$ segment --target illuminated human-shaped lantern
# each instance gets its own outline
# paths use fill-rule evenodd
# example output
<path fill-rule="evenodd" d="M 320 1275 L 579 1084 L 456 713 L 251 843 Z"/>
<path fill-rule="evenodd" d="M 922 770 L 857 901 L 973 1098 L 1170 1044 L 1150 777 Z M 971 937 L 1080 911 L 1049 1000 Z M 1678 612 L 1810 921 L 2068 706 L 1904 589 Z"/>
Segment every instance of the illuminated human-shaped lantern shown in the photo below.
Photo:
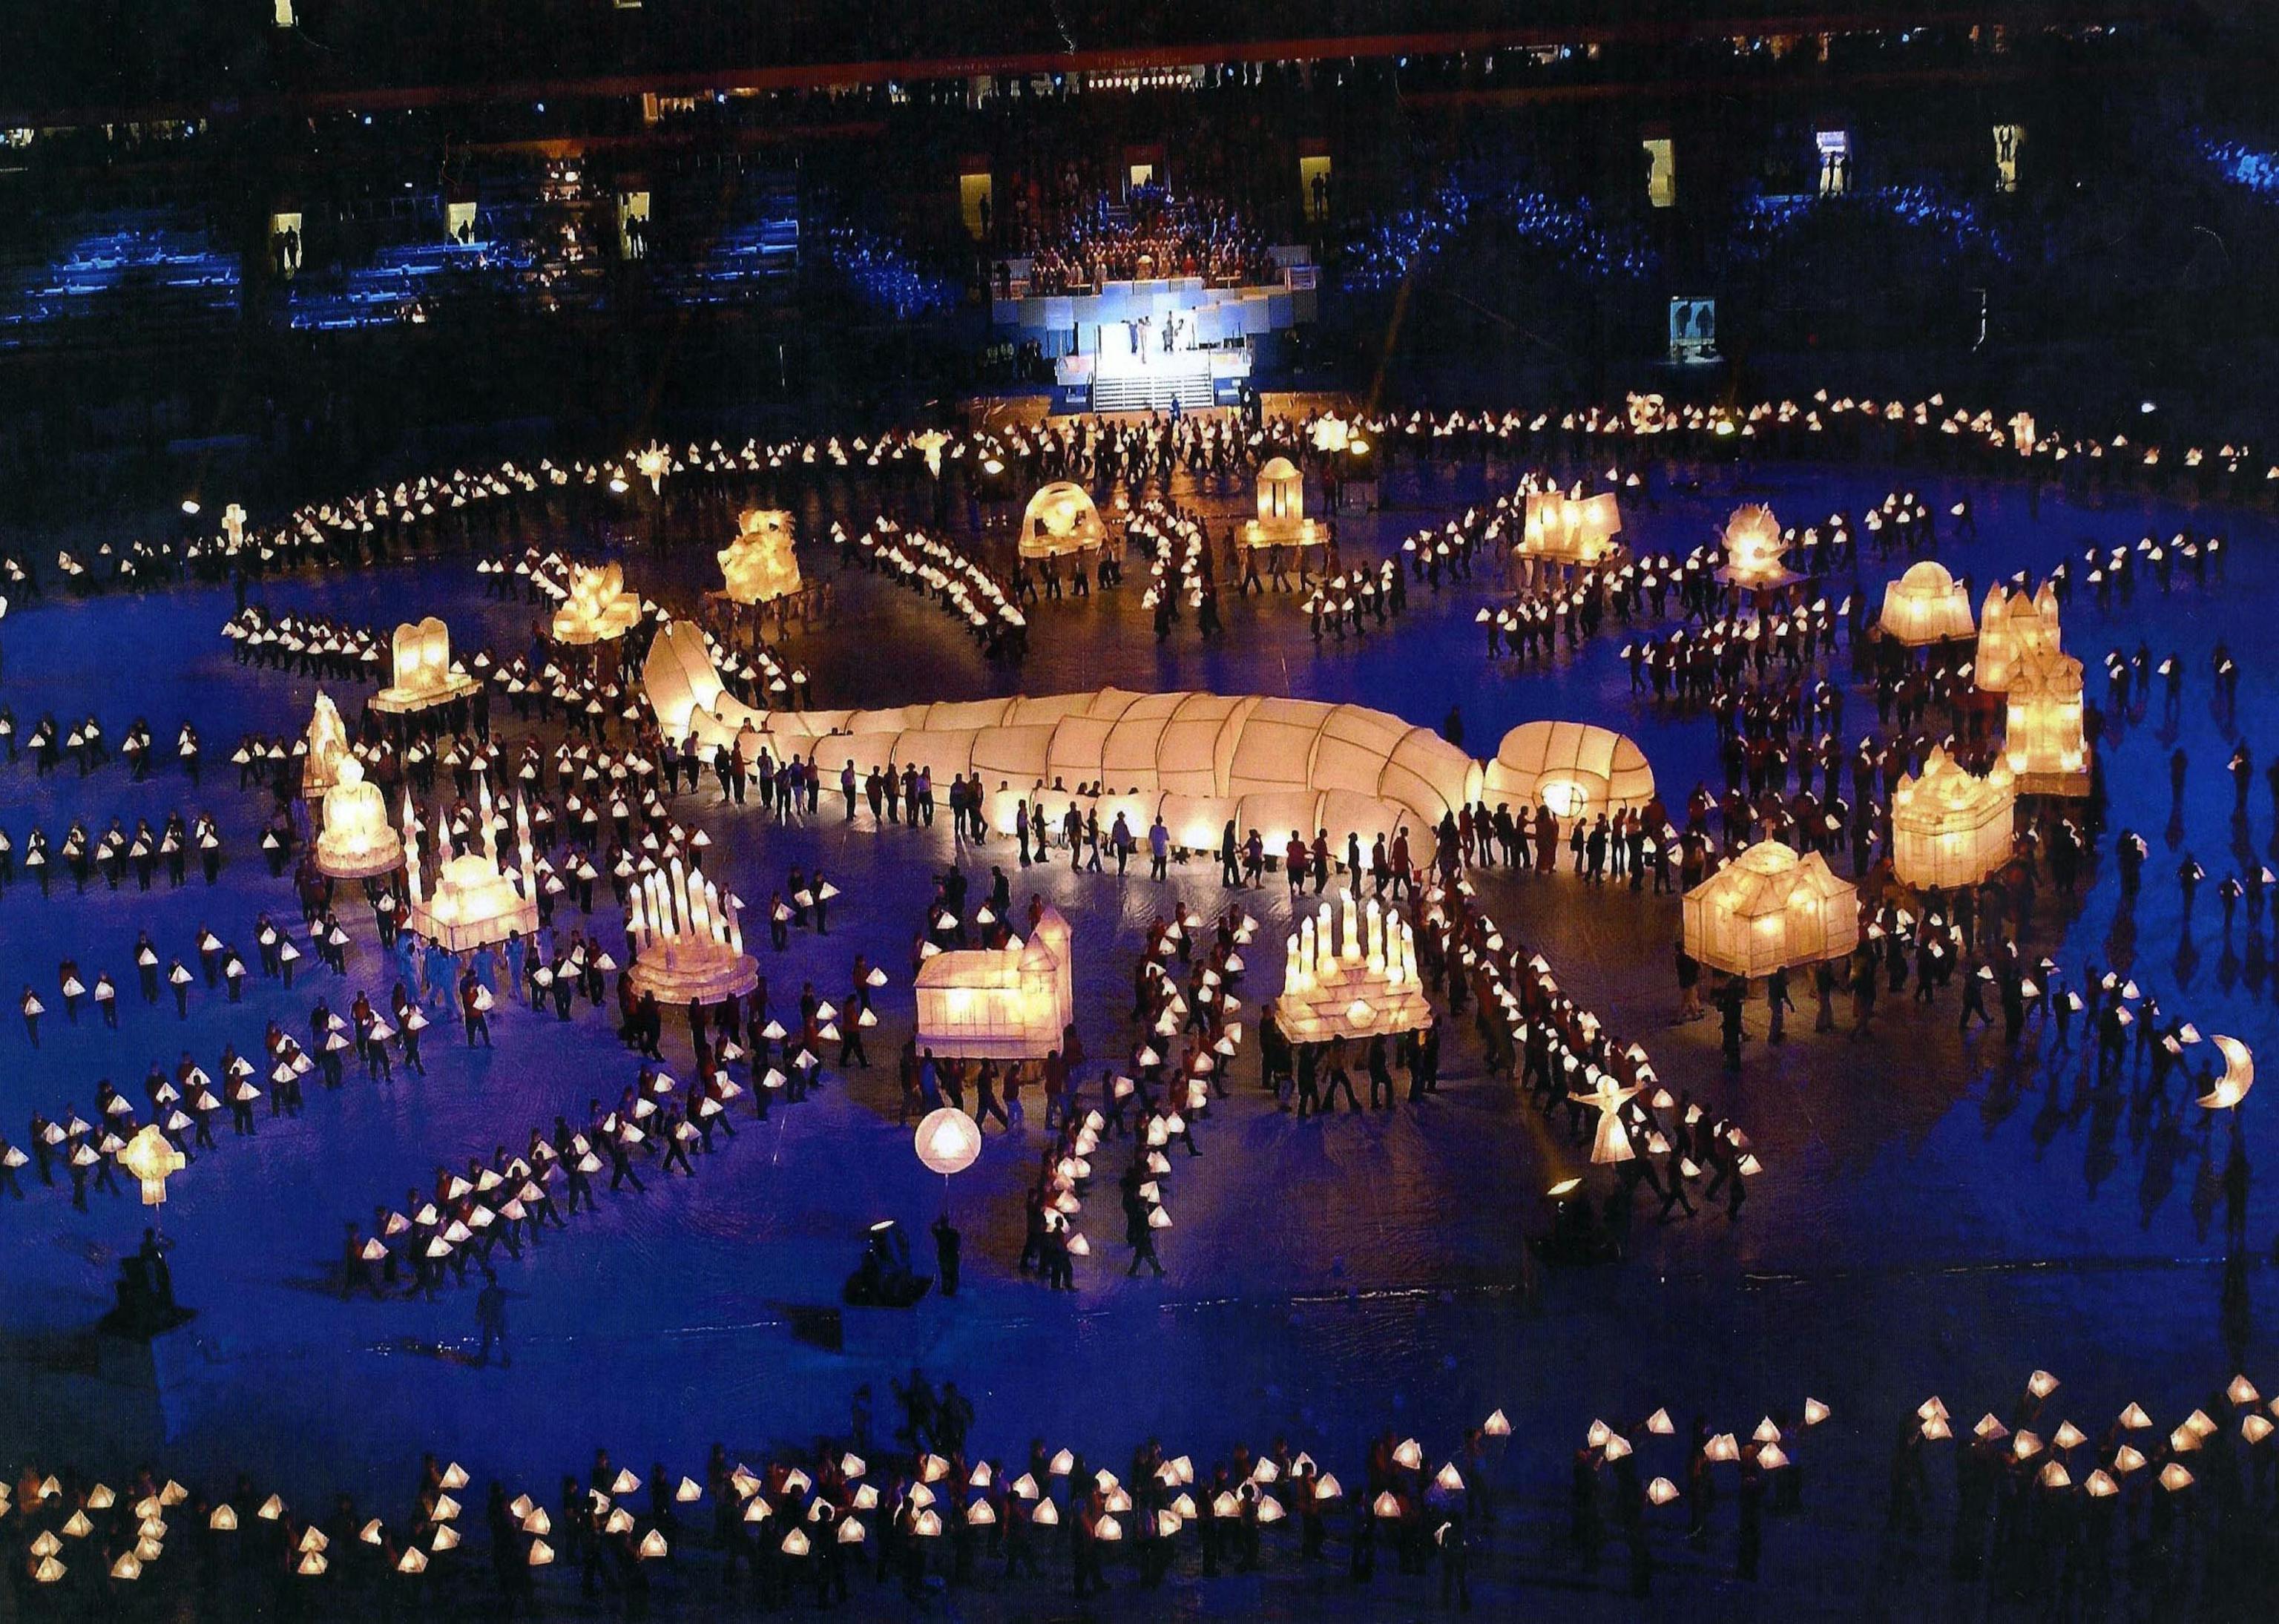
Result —
<path fill-rule="evenodd" d="M 334 879 L 369 878 L 392 870 L 403 863 L 404 848 L 401 837 L 390 823 L 384 797 L 378 786 L 366 781 L 362 763 L 351 755 L 341 762 L 334 784 L 326 791 L 322 803 L 323 824 L 315 845 L 315 863 L 320 872 Z"/>
<path fill-rule="evenodd" d="M 1988 693 L 2007 693 L 2019 663 L 2029 655 L 2055 654 L 2060 650 L 2059 607 L 2053 585 L 2045 582 L 2030 599 L 2022 592 L 2007 592 L 1999 585 L 1991 587 L 1982 609 L 1973 675 L 1976 687 Z"/>
<path fill-rule="evenodd" d="M 716 555 L 724 577 L 723 595 L 733 602 L 756 605 L 799 593 L 802 580 L 795 553 L 795 522 L 792 514 L 784 510 L 753 509 L 740 514 L 738 536 Z"/>
<path fill-rule="evenodd" d="M 1026 942 L 1014 941 L 1003 948 L 957 950 L 933 954 L 920 967 L 916 981 L 918 1046 L 945 1058 L 1040 1060 L 1061 1046 L 1073 1012 L 1072 941 L 1066 918 L 1047 904 Z"/>
<path fill-rule="evenodd" d="M 2079 660 L 2057 653 L 2024 655 L 2014 670 L 2007 693 L 2005 755 L 2019 793 L 2080 797 L 2091 793 L 2091 765 L 2083 724 L 2083 667 Z"/>
<path fill-rule="evenodd" d="M 1971 609 L 1965 588 L 1936 560 L 1922 560 L 1911 566 L 1887 588 L 1879 624 L 1885 633 L 1910 648 L 1970 638 L 1974 633 Z"/>
<path fill-rule="evenodd" d="M 1762 504 L 1748 504 L 1736 509 L 1729 517 L 1723 537 L 1727 563 L 1717 571 L 1718 579 L 1747 589 L 1773 589 L 1790 585 L 1801 578 L 1785 567 L 1784 555 L 1789 544 L 1773 511 Z"/>
<path fill-rule="evenodd" d="M 1931 751 L 1922 776 L 1902 776 L 1892 799 L 1893 863 L 1900 881 L 1912 886 L 1948 889 L 1976 885 L 2000 868 L 2011 854 L 2014 827 L 2015 788 L 2009 767 L 1999 760 L 1984 778 L 1964 770 L 1941 746 Z"/>
<path fill-rule="evenodd" d="M 1582 567 L 1592 567 L 1608 560 L 1618 550 L 1615 537 L 1623 530 L 1617 498 L 1612 490 L 1584 497 L 1578 486 L 1569 492 L 1529 492 L 1522 540 L 1517 550 L 1519 556 Z"/>
<path fill-rule="evenodd" d="M 1856 888 L 1836 877 L 1817 853 L 1800 855 L 1783 843 L 1768 841 L 1751 846 L 1684 898 L 1684 939 L 1687 953 L 1705 967 L 1753 979 L 1782 968 L 1807 964 L 1845 954 L 1856 946 L 1860 931 Z"/>
<path fill-rule="evenodd" d="M 596 566 L 572 565 L 569 572 L 569 591 L 552 617 L 550 631 L 555 641 L 573 646 L 587 646 L 615 640 L 624 635 L 638 621 L 641 607 L 638 595 L 625 588 L 621 565 L 613 562 Z"/>
<path fill-rule="evenodd" d="M 1645 808 L 1655 794 L 1653 770 L 1638 746 L 1628 738 L 1596 725 L 1572 722 L 1539 721 L 1523 724 L 1507 733 L 1485 774 L 1485 796 L 1488 802 L 1508 801 L 1516 811 L 1545 805 L 1561 820 Z"/>
<path fill-rule="evenodd" d="M 1104 525 L 1090 494 L 1073 482 L 1057 481 L 1041 487 L 1026 505 L 1017 551 L 1023 558 L 1041 559 L 1080 553 L 1100 548 L 1105 540 Z"/>
<path fill-rule="evenodd" d="M 341 762 L 348 756 L 349 742 L 336 704 L 320 689 L 315 699 L 311 723 L 304 737 L 305 747 L 303 762 L 303 795 L 311 799 L 321 797 L 333 785 Z"/>

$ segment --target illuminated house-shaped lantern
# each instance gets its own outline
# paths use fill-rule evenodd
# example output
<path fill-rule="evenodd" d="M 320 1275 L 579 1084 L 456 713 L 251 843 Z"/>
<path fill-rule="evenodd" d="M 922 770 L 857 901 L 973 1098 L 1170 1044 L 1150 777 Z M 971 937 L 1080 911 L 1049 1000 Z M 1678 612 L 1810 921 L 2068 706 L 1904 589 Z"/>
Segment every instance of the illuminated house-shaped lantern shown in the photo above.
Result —
<path fill-rule="evenodd" d="M 1105 539 L 1104 526 L 1090 494 L 1073 482 L 1057 481 L 1041 487 L 1027 504 L 1018 542 L 1019 555 L 1031 559 L 1055 557 L 1100 548 Z"/>
<path fill-rule="evenodd" d="M 1604 563 L 1618 550 L 1614 538 L 1623 530 L 1616 494 L 1611 491 L 1584 497 L 1578 486 L 1571 493 L 1536 492 L 1528 494 L 1523 538 L 1516 553 L 1522 557 L 1588 568 Z"/>
<path fill-rule="evenodd" d="M 2083 724 L 2083 666 L 2079 660 L 2053 652 L 2025 655 L 2014 667 L 2007 690 L 2005 756 L 2019 793 L 2080 797 L 2091 793 L 2091 766 Z"/>
<path fill-rule="evenodd" d="M 1508 732 L 1485 773 L 1485 800 L 1491 803 L 1508 801 L 1516 812 L 1543 804 L 1562 819 L 1644 808 L 1654 796 L 1654 771 L 1636 743 L 1605 728 L 1582 723 L 1539 721 L 1523 724 Z"/>
<path fill-rule="evenodd" d="M 802 579 L 795 554 L 795 520 L 787 510 L 753 509 L 740 514 L 738 536 L 716 555 L 724 577 L 723 595 L 733 602 L 755 605 L 791 595 L 802 590 Z"/>
<path fill-rule="evenodd" d="M 1923 560 L 1911 566 L 1887 589 L 1879 623 L 1884 632 L 1907 647 L 1923 647 L 1941 642 L 1969 639 L 1975 634 L 1971 609 L 1965 588 L 1936 560 Z"/>
<path fill-rule="evenodd" d="M 505 942 L 513 933 L 527 938 L 536 931 L 538 919 L 535 861 L 526 802 L 518 796 L 514 822 L 518 864 L 510 869 L 487 778 L 479 780 L 479 837 L 476 850 L 449 857 L 448 838 L 438 832 L 436 872 L 431 884 L 424 877 L 418 841 L 420 827 L 408 791 L 403 807 L 403 839 L 406 858 L 409 926 L 412 931 L 457 954 Z"/>
<path fill-rule="evenodd" d="M 636 623 L 641 612 L 640 598 L 625 586 L 622 567 L 614 562 L 596 566 L 573 565 L 570 569 L 568 594 L 552 617 L 550 632 L 556 641 L 574 646 L 588 646 L 620 638 Z"/>
<path fill-rule="evenodd" d="M 2010 856 L 2014 829 L 2015 788 L 2008 765 L 1999 761 L 1984 778 L 1964 770 L 1942 747 L 1932 749 L 1922 775 L 1901 778 L 1891 804 L 1894 868 L 1901 882 L 1912 886 L 1949 889 L 1976 885 L 1995 872 Z"/>
<path fill-rule="evenodd" d="M 1373 899 L 1360 907 L 1348 892 L 1334 908 L 1325 903 L 1290 937 L 1284 988 L 1276 1004 L 1278 1021 L 1293 1043 L 1326 1042 L 1341 1036 L 1352 1040 L 1405 1032 L 1428 1026 L 1433 1017 L 1417 974 L 1413 931 L 1405 921 Z"/>
<path fill-rule="evenodd" d="M 1727 563 L 1717 571 L 1718 579 L 1747 589 L 1775 589 L 1792 584 L 1801 578 L 1786 568 L 1784 561 L 1788 542 L 1772 509 L 1759 503 L 1741 506 L 1730 516 L 1723 537 Z"/>
<path fill-rule="evenodd" d="M 1278 456 L 1268 460 L 1260 469 L 1257 480 L 1257 518 L 1246 523 L 1239 532 L 1242 546 L 1261 549 L 1277 545 L 1312 546 L 1324 543 L 1326 539 L 1314 520 L 1305 517 L 1302 473 L 1285 457 Z"/>
<path fill-rule="evenodd" d="M 1781 968 L 1807 964 L 1847 954 L 1858 944 L 1858 899 L 1854 886 L 1838 878 L 1816 853 L 1801 856 L 1784 844 L 1769 841 L 1753 846 L 1684 898 L 1684 938 L 1686 952 L 1707 968 L 1754 978 Z"/>
<path fill-rule="evenodd" d="M 2059 607 L 2053 585 L 2045 582 L 2030 600 L 2023 592 L 2007 592 L 1999 585 L 1990 588 L 1982 610 L 1973 672 L 1976 687 L 1988 693 L 2007 693 L 2020 662 L 2028 655 L 2060 652 Z"/>
<path fill-rule="evenodd" d="M 319 689 L 315 701 L 311 719 L 304 738 L 305 748 L 303 763 L 303 794 L 309 799 L 318 799 L 332 786 L 342 761 L 348 756 L 349 747 L 347 733 L 337 707 L 326 693 Z"/>
<path fill-rule="evenodd" d="M 636 953 L 627 972 L 638 992 L 654 992 L 661 1006 L 685 1007 L 691 1000 L 710 1005 L 752 992 L 757 984 L 756 959 L 743 951 L 740 901 L 732 894 L 724 898 L 717 886 L 700 874 L 685 869 L 678 856 L 664 869 L 652 869 L 634 882 L 627 899 L 628 931 Z"/>
<path fill-rule="evenodd" d="M 318 871 L 334 879 L 365 879 L 391 871 L 403 862 L 404 843 L 391 823 L 380 787 L 366 781 L 361 762 L 351 756 L 341 761 L 336 778 L 322 801 L 323 826 L 315 844 L 315 862 Z"/>
<path fill-rule="evenodd" d="M 416 624 L 398 624 L 392 639 L 392 683 L 377 693 L 371 702 L 373 709 L 387 714 L 411 714 L 462 699 L 476 692 L 478 682 L 451 662 L 449 631 L 443 621 L 431 616 Z"/>
<path fill-rule="evenodd" d="M 920 966 L 916 980 L 918 1046 L 945 1058 L 1039 1060 L 1061 1046 L 1073 1012 L 1072 940 L 1066 919 L 1048 904 L 1029 939 L 998 949 L 956 950 L 935 954 Z"/>

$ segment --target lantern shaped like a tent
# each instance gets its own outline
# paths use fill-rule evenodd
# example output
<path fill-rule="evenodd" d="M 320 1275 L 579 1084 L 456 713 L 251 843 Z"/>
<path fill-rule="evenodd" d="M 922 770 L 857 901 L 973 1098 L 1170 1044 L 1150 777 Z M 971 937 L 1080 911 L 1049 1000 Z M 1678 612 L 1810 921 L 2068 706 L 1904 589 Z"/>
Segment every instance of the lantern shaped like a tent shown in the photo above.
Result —
<path fill-rule="evenodd" d="M 315 862 L 318 871 L 334 879 L 369 878 L 392 870 L 403 863 L 404 848 L 397 831 L 391 825 L 380 788 L 366 781 L 361 762 L 351 755 L 341 762 L 335 781 L 325 793 L 322 804 L 323 826 L 315 844 Z"/>
<path fill-rule="evenodd" d="M 1278 545 L 1314 546 L 1326 540 L 1315 522 L 1305 516 L 1302 473 L 1285 456 L 1276 456 L 1261 466 L 1257 479 L 1257 518 L 1245 524 L 1239 534 L 1244 547 L 1266 548 Z"/>
<path fill-rule="evenodd" d="M 1517 553 L 1523 557 L 1581 567 L 1593 566 L 1608 560 L 1618 549 L 1614 538 L 1623 530 L 1616 494 L 1608 490 L 1585 498 L 1577 488 L 1573 493 L 1536 492 L 1528 494 L 1523 536 Z"/>
<path fill-rule="evenodd" d="M 1834 876 L 1818 853 L 1802 855 L 1780 842 L 1766 841 L 1753 846 L 1684 896 L 1684 938 L 1687 952 L 1707 968 L 1754 978 L 1781 968 L 1808 964 L 1849 953 L 1859 940 L 1858 902 L 1855 887 Z"/>
<path fill-rule="evenodd" d="M 2016 789 L 2007 764 L 1999 761 L 1984 778 L 1964 770 L 1942 747 L 1932 749 L 1921 777 L 1903 776 L 1894 793 L 1891 808 L 1894 870 L 1907 885 L 1947 889 L 1976 885 L 1998 869 L 2012 853 Z"/>
<path fill-rule="evenodd" d="M 552 617 L 550 631 L 555 641 L 573 646 L 588 646 L 621 638 L 640 617 L 639 596 L 625 588 L 622 566 L 613 562 L 596 566 L 577 565 L 571 566 L 568 594 Z"/>
<path fill-rule="evenodd" d="M 1027 504 L 1018 543 L 1020 556 L 1035 559 L 1060 556 L 1098 548 L 1104 542 L 1104 526 L 1090 494 L 1073 482 L 1057 481 L 1041 487 Z"/>
<path fill-rule="evenodd" d="M 2080 797 L 2091 793 L 2091 768 L 2083 724 L 2083 668 L 2080 661 L 2057 652 L 2024 656 L 2013 672 L 2007 695 L 2005 756 L 2020 793 Z"/>
<path fill-rule="evenodd" d="M 1718 579 L 1748 589 L 1772 589 L 1790 585 L 1801 578 L 1785 567 L 1784 555 L 1789 544 L 1773 511 L 1761 503 L 1740 507 L 1729 517 L 1723 539 L 1728 562 L 1717 571 Z"/>
<path fill-rule="evenodd" d="M 920 967 L 916 981 L 918 1046 L 945 1058 L 1037 1060 L 1060 1047 L 1073 1010 L 1071 935 L 1064 916 L 1048 904 L 1027 942 L 1001 948 L 949 951 L 933 955 Z"/>
<path fill-rule="evenodd" d="M 1489 802 L 1508 801 L 1516 811 L 1544 804 L 1561 819 L 1644 808 L 1654 796 L 1654 771 L 1638 746 L 1628 738 L 1597 725 L 1573 722 L 1538 721 L 1523 724 L 1507 733 L 1485 777 L 1485 794 Z"/>
<path fill-rule="evenodd" d="M 716 555 L 724 575 L 723 596 L 738 604 L 758 604 L 790 595 L 801 590 L 802 579 L 795 553 L 795 522 L 792 514 L 784 510 L 752 509 L 740 513 L 737 537 Z"/>
<path fill-rule="evenodd" d="M 2053 586 L 2046 581 L 2030 600 L 2022 592 L 2007 593 L 1999 585 L 1990 588 L 1982 610 L 1973 672 L 1976 687 L 1987 693 L 2007 693 L 2021 662 L 2027 656 L 2059 653 L 2061 647 L 2058 603 Z"/>
<path fill-rule="evenodd" d="M 449 703 L 475 693 L 479 684 L 451 661 L 449 629 L 440 618 L 428 617 L 416 624 L 400 624 L 395 631 L 392 645 L 392 683 L 372 696 L 372 708 L 386 714 L 408 714 Z"/>
<path fill-rule="evenodd" d="M 1971 609 L 1965 589 L 1942 564 L 1929 559 L 1914 563 L 1887 590 L 1879 623 L 1885 632 L 1908 647 L 1923 647 L 1940 642 L 1968 639 L 1974 635 Z"/>
<path fill-rule="evenodd" d="M 349 746 L 344 724 L 336 706 L 327 694 L 319 689 L 314 703 L 311 723 L 305 735 L 305 751 L 303 762 L 303 794 L 309 799 L 318 799 L 334 785 L 341 762 L 348 756 Z"/>

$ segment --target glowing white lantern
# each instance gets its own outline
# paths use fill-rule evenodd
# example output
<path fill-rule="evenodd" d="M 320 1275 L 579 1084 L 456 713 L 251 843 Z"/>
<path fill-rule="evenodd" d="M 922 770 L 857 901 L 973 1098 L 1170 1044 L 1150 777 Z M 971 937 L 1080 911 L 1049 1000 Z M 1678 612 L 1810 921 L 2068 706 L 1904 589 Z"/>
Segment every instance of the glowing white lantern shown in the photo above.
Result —
<path fill-rule="evenodd" d="M 572 646 L 588 646 L 620 638 L 639 620 L 640 598 L 625 587 L 621 564 L 613 562 L 596 566 L 572 565 L 569 571 L 569 591 L 552 617 L 550 631 L 554 640 Z"/>
<path fill-rule="evenodd" d="M 1309 546 L 1322 544 L 1327 539 L 1314 521 L 1305 516 L 1302 473 L 1286 458 L 1278 456 L 1262 463 L 1257 478 L 1257 518 L 1246 522 L 1239 533 L 1243 547 L 1261 549 L 1277 545 Z"/>
<path fill-rule="evenodd" d="M 969 1168 L 978 1158 L 983 1143 L 980 1130 L 972 1118 L 955 1107 L 945 1107 L 928 1114 L 917 1126 L 914 1141 L 919 1160 L 928 1169 L 947 1178 Z"/>
<path fill-rule="evenodd" d="M 1853 885 L 1836 877 L 1818 853 L 1801 856 L 1784 844 L 1769 841 L 1757 844 L 1686 894 L 1683 904 L 1685 951 L 1707 968 L 1754 978 L 1781 968 L 1811 963 L 1848 954 L 1858 943 L 1859 925 L 1857 892 Z"/>
<path fill-rule="evenodd" d="M 1975 633 L 1969 601 L 1962 586 L 1937 561 L 1925 559 L 1911 566 L 1887 590 L 1879 623 L 1885 633 L 1910 647 L 1971 638 Z"/>
<path fill-rule="evenodd" d="M 336 880 L 365 878 L 392 871 L 403 862 L 403 840 L 389 822 L 385 799 L 377 786 L 366 781 L 362 763 L 351 756 L 340 762 L 334 781 L 324 793 L 322 806 L 323 824 L 315 844 L 315 863 L 320 872 Z"/>
<path fill-rule="evenodd" d="M 1414 932 L 1406 921 L 1373 899 L 1362 905 L 1348 892 L 1333 906 L 1324 902 L 1315 917 L 1302 919 L 1289 941 L 1283 990 L 1275 1005 L 1278 1023 L 1294 1043 L 1327 1042 L 1339 1036 L 1354 1039 L 1417 1030 L 1431 1023 L 1432 1013 L 1417 971 Z"/>
<path fill-rule="evenodd" d="M 2211 1040 L 2224 1060 L 2224 1070 L 2207 1093 L 2198 1098 L 2197 1104 L 2210 1110 L 2235 1108 L 2246 1096 L 2254 1080 L 2253 1053 L 2245 1044 L 2232 1037 L 2215 1033 Z M 2254 1396 L 2251 1387 L 2247 1402 L 2253 1402 Z"/>
<path fill-rule="evenodd" d="M 1757 503 L 1741 506 L 1730 516 L 1723 537 L 1727 563 L 1716 571 L 1718 579 L 1748 589 L 1773 589 L 1789 585 L 1801 578 L 1785 567 L 1784 555 L 1788 543 L 1771 509 Z"/>
<path fill-rule="evenodd" d="M 430 616 L 415 624 L 398 624 L 392 640 L 392 682 L 376 693 L 371 702 L 373 709 L 386 714 L 408 714 L 445 704 L 474 693 L 480 684 L 452 663 L 448 628 L 441 619 Z"/>
<path fill-rule="evenodd" d="M 1041 487 L 1026 505 L 1017 551 L 1023 558 L 1038 559 L 1064 555 L 1098 548 L 1105 540 L 1104 526 L 1091 495 L 1080 486 L 1069 481 L 1057 481 Z"/>
<path fill-rule="evenodd" d="M 1973 669 L 1975 686 L 1988 693 L 2007 693 L 2021 661 L 2028 656 L 2060 652 L 2059 607 L 2053 584 L 2045 582 L 2030 600 L 2022 592 L 2006 593 L 1999 584 L 1990 588 L 1982 610 Z"/>
<path fill-rule="evenodd" d="M 2013 671 L 2007 698 L 2005 755 L 2019 793 L 2082 797 L 2091 793 L 2091 768 L 2083 714 L 2083 668 L 2079 660 L 2054 653 L 2022 656 Z"/>
<path fill-rule="evenodd" d="M 334 783 L 340 766 L 349 756 L 349 739 L 337 708 L 327 693 L 319 689 L 315 700 L 311 722 L 305 734 L 303 761 L 303 794 L 311 799 L 322 795 Z"/>
<path fill-rule="evenodd" d="M 745 509 L 739 517 L 739 533 L 728 547 L 716 555 L 724 577 L 723 596 L 735 603 L 757 605 L 800 592 L 802 583 L 795 552 L 796 528 L 794 515 L 781 509 Z"/>
<path fill-rule="evenodd" d="M 538 923 L 536 866 L 526 801 L 518 795 L 514 822 L 518 857 L 510 869 L 486 777 L 479 780 L 477 849 L 455 856 L 446 856 L 449 847 L 439 830 L 437 843 L 438 867 L 432 883 L 425 877 L 418 847 L 419 825 L 408 792 L 402 808 L 410 929 L 457 954 L 505 942 L 511 934 L 534 935 Z"/>
<path fill-rule="evenodd" d="M 1522 540 L 1515 551 L 1522 557 L 1585 568 L 1603 563 L 1618 550 L 1614 539 L 1623 529 L 1616 494 L 1608 490 L 1585 498 L 1578 488 L 1566 494 L 1556 490 L 1528 493 Z"/>
<path fill-rule="evenodd" d="M 1519 812 L 1544 804 L 1561 820 L 1646 807 L 1654 795 L 1654 771 L 1638 746 L 1626 737 L 1592 724 L 1571 722 L 1526 722 L 1506 733 L 1485 775 L 1485 795 L 1488 803 L 1508 801 Z"/>
<path fill-rule="evenodd" d="M 627 927 L 636 954 L 627 971 L 637 992 L 653 992 L 662 1006 L 684 1007 L 691 1001 L 713 1005 L 752 992 L 757 984 L 756 959 L 743 951 L 740 901 L 675 857 L 663 869 L 652 869 L 635 878 L 627 893 Z"/>
<path fill-rule="evenodd" d="M 1948 889 L 1976 885 L 2000 868 L 2012 853 L 2016 794 L 2009 767 L 1999 760 L 1985 778 L 1976 777 L 1957 765 L 1942 745 L 1932 749 L 1922 777 L 1902 776 L 1892 800 L 1893 862 L 1899 879 L 1909 885 Z"/>
<path fill-rule="evenodd" d="M 166 1139 L 157 1123 L 144 1125 L 118 1154 L 119 1164 L 140 1182 L 142 1205 L 156 1206 L 165 1203 L 166 1179 L 187 1166 L 187 1157 Z"/>
<path fill-rule="evenodd" d="M 1041 1059 L 1060 1047 L 1073 1013 L 1072 940 L 1068 923 L 1057 909 L 1047 905 L 1028 940 L 1001 948 L 959 950 L 936 954 L 921 965 L 916 978 L 918 1046 L 944 1057 L 1010 1060 Z"/>

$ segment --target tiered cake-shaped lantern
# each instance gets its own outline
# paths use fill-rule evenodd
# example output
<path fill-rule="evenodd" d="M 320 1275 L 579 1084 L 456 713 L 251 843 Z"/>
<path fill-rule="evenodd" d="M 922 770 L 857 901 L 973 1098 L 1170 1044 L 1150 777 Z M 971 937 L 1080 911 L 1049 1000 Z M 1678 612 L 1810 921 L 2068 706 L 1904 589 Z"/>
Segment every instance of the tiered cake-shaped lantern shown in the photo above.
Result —
<path fill-rule="evenodd" d="M 1373 899 L 1359 906 L 1348 892 L 1334 908 L 1326 902 L 1290 937 L 1284 988 L 1275 1006 L 1283 1032 L 1295 1043 L 1326 1042 L 1339 1037 L 1354 1039 L 1420 1030 L 1433 1019 L 1417 972 L 1413 931 L 1407 922 Z"/>

